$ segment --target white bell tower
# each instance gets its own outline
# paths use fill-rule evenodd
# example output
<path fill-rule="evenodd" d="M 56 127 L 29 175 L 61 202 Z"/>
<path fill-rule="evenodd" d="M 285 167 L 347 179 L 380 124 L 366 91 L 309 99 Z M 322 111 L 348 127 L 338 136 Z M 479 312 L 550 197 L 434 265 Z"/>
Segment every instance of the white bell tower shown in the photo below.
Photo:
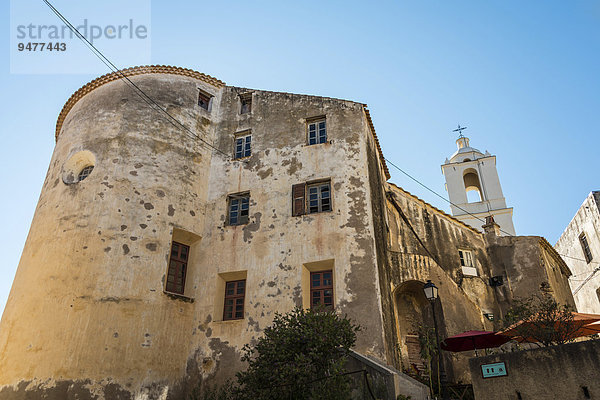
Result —
<path fill-rule="evenodd" d="M 500 236 L 516 235 L 512 219 L 513 209 L 506 207 L 506 202 L 501 187 L 496 167 L 496 157 L 487 152 L 483 153 L 476 149 L 469 146 L 469 139 L 460 133 L 457 143 L 458 149 L 441 167 L 446 181 L 446 187 L 451 205 L 452 216 L 482 232 L 485 218 L 492 215 L 494 220 L 501 228 Z M 458 132 L 463 131 L 459 124 Z"/>

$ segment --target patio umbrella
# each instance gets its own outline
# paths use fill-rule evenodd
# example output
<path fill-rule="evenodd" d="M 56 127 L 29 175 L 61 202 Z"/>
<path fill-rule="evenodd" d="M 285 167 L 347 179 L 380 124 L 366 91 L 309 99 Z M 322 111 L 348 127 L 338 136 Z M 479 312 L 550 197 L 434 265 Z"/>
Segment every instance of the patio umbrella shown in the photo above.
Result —
<path fill-rule="evenodd" d="M 546 330 L 550 330 L 560 332 L 563 337 L 570 339 L 574 339 L 578 337 L 587 336 L 600 332 L 600 324 L 594 324 L 600 320 L 600 314 L 591 314 L 571 312 L 573 319 L 570 321 L 552 320 L 552 318 L 548 318 L 548 322 L 552 325 L 546 325 L 543 320 L 537 319 L 533 317 L 522 320 L 512 325 L 500 333 L 520 342 L 528 342 L 533 343 L 538 342 L 534 334 Z"/>
<path fill-rule="evenodd" d="M 470 351 L 475 350 L 477 356 L 477 349 L 495 348 L 511 340 L 509 337 L 489 331 L 468 331 L 460 334 L 449 337 L 442 341 L 441 348 L 448 351 L 455 352 Z"/>

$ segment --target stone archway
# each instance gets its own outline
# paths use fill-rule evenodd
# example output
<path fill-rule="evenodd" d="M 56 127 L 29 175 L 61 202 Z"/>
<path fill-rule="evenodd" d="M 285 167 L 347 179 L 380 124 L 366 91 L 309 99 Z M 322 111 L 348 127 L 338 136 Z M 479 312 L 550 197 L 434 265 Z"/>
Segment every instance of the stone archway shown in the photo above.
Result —
<path fill-rule="evenodd" d="M 397 332 L 399 339 L 399 345 L 403 366 L 410 373 L 419 374 L 423 374 L 425 370 L 425 362 L 420 356 L 421 348 L 419 337 L 419 327 L 433 327 L 433 320 L 431 306 L 424 294 L 423 289 L 424 282 L 413 280 L 405 282 L 395 290 L 394 295 L 397 325 Z"/>

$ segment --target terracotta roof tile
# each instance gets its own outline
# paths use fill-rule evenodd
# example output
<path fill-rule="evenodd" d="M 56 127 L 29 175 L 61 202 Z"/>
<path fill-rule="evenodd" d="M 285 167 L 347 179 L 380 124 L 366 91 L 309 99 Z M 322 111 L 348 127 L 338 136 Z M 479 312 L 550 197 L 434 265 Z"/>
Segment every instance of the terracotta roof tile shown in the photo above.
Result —
<path fill-rule="evenodd" d="M 224 87 L 225 83 L 211 76 L 190 69 L 172 66 L 156 65 L 138 66 L 120 70 L 124 75 L 129 77 L 138 75 L 149 74 L 168 74 L 186 76 L 204 81 L 218 88 Z M 64 121 L 66 116 L 73 107 L 81 98 L 95 89 L 107 83 L 118 80 L 123 78 L 118 72 L 111 72 L 93 80 L 82 87 L 73 94 L 66 103 L 60 113 L 57 121 L 55 135 L 56 140 L 57 140 Z"/>

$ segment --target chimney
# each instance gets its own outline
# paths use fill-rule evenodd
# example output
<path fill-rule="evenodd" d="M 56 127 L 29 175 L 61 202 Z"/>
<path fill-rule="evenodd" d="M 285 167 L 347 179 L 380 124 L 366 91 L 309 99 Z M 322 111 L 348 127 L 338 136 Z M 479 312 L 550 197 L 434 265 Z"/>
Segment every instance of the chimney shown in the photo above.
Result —
<path fill-rule="evenodd" d="M 497 223 L 496 224 L 492 215 L 486 217 L 485 222 L 485 224 L 481 226 L 484 230 L 485 234 L 489 235 L 500 236 L 500 227 Z"/>

